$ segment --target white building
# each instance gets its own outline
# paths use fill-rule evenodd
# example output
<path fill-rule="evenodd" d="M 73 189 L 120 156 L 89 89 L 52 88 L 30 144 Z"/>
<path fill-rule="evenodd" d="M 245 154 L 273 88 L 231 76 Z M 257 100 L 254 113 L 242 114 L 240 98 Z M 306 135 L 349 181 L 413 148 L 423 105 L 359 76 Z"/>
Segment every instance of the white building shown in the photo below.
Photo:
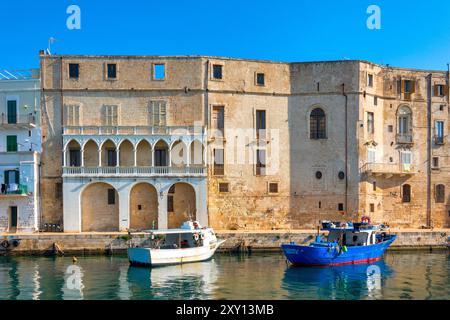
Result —
<path fill-rule="evenodd" d="M 0 181 L 1 185 L 0 196 L 0 232 L 26 232 L 37 231 L 39 227 L 39 168 L 41 148 L 40 115 L 40 86 L 39 69 L 22 71 L 12 71 L 0 70 Z"/>

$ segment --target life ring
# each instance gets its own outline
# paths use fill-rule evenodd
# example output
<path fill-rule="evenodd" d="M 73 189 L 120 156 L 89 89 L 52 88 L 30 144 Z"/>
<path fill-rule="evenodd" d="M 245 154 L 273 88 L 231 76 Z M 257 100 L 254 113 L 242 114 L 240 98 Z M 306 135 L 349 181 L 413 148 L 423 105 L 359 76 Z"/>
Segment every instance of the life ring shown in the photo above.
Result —
<path fill-rule="evenodd" d="M 368 216 L 364 216 L 361 218 L 361 222 L 365 223 L 366 222 L 370 224 L 371 222 L 371 218 Z"/>
<path fill-rule="evenodd" d="M 9 248 L 10 244 L 9 241 L 5 240 L 1 242 L 0 245 L 5 249 Z"/>
<path fill-rule="evenodd" d="M 198 234 L 194 234 L 194 236 L 193 237 L 196 242 L 199 240 L 199 235 Z"/>

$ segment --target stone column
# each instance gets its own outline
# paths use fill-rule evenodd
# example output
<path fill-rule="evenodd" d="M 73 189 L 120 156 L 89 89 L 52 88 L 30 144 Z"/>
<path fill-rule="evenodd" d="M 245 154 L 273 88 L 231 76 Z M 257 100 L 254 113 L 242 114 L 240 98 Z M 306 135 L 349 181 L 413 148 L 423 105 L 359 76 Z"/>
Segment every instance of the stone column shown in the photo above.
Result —
<path fill-rule="evenodd" d="M 209 222 L 207 208 L 207 182 L 206 178 L 202 178 L 199 182 L 195 187 L 196 199 L 196 218 L 202 226 L 209 226 Z"/>
<path fill-rule="evenodd" d="M 81 223 L 81 215 L 82 211 L 81 204 L 82 204 L 81 193 L 83 189 L 79 182 L 75 182 L 63 181 L 63 214 L 64 228 L 64 232 L 82 232 Z"/>
<path fill-rule="evenodd" d="M 81 151 L 81 167 L 84 167 L 84 148 L 82 148 Z"/>
<path fill-rule="evenodd" d="M 116 151 L 116 167 L 120 167 L 120 148 L 117 148 Z"/>
<path fill-rule="evenodd" d="M 128 228 L 129 230 L 130 224 L 130 213 L 129 202 L 130 190 L 130 186 L 126 186 L 128 187 L 118 187 L 117 189 L 119 197 L 119 230 L 122 231 L 127 231 Z"/>
<path fill-rule="evenodd" d="M 102 167 L 102 150 L 103 149 L 99 148 L 98 153 L 98 167 Z"/>
<path fill-rule="evenodd" d="M 168 223 L 167 202 L 167 192 L 161 191 L 163 190 L 159 190 L 159 192 L 162 192 L 162 197 L 160 193 L 158 193 L 158 229 L 167 229 L 168 227 Z"/>
<path fill-rule="evenodd" d="M 67 167 L 67 152 L 66 147 L 63 151 L 63 167 Z"/>
<path fill-rule="evenodd" d="M 137 148 L 135 148 L 133 149 L 134 157 L 134 167 L 137 167 Z"/>

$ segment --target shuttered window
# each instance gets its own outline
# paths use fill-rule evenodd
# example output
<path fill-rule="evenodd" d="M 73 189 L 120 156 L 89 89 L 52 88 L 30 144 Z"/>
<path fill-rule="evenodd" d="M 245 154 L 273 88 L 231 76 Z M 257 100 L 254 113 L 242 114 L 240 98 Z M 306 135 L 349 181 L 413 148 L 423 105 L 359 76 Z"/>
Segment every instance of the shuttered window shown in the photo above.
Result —
<path fill-rule="evenodd" d="M 264 176 L 266 173 L 266 154 L 265 150 L 259 149 L 256 153 L 256 175 L 259 176 Z"/>
<path fill-rule="evenodd" d="M 105 105 L 104 108 L 104 124 L 107 126 L 117 126 L 118 124 L 118 109 L 117 105 Z"/>
<path fill-rule="evenodd" d="M 150 106 L 151 121 L 153 126 L 166 126 L 167 121 L 166 120 L 166 116 L 167 112 L 166 107 L 166 102 L 164 101 L 151 101 Z"/>
<path fill-rule="evenodd" d="M 16 152 L 18 151 L 17 136 L 13 135 L 15 136 L 7 136 L 7 152 Z"/>
<path fill-rule="evenodd" d="M 436 186 L 435 194 L 436 198 L 436 203 L 445 203 L 445 186 L 441 184 Z"/>
<path fill-rule="evenodd" d="M 79 114 L 79 106 L 77 105 L 67 105 L 66 108 L 66 125 L 69 126 L 78 126 L 80 122 L 79 119 L 80 119 Z"/>

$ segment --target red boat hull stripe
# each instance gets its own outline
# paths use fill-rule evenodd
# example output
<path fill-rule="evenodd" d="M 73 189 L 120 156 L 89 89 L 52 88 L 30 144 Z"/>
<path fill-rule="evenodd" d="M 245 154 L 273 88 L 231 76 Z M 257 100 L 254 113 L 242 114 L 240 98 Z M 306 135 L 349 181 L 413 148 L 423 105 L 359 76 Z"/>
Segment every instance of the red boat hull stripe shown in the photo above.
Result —
<path fill-rule="evenodd" d="M 377 257 L 379 258 L 374 258 L 358 260 L 342 262 L 335 263 L 321 264 L 307 264 L 297 263 L 293 263 L 294 266 L 311 267 L 315 267 L 332 266 L 349 265 L 356 264 L 360 264 L 376 262 L 381 260 L 383 258 L 381 257 Z"/>

